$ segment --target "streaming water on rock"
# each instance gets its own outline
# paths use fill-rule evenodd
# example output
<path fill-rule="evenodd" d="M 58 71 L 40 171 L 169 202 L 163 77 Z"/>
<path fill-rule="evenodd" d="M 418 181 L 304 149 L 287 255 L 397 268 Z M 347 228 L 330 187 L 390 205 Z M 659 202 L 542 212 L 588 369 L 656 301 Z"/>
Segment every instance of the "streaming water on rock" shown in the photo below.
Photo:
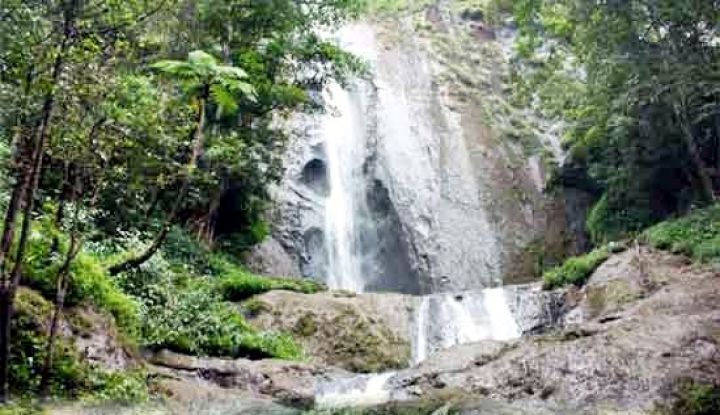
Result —
<path fill-rule="evenodd" d="M 358 292 L 363 291 L 364 287 L 357 250 L 357 228 L 355 222 L 357 209 L 356 192 L 360 183 L 357 183 L 357 161 L 363 159 L 359 152 L 363 138 L 363 128 L 348 92 L 338 85 L 333 83 L 328 86 L 324 92 L 324 97 L 329 113 L 323 117 L 322 132 L 328 164 L 328 179 L 330 190 L 325 209 L 326 247 L 328 255 L 327 284 L 330 288 L 351 290 Z"/>
<path fill-rule="evenodd" d="M 408 65 L 412 80 L 398 77 L 400 73 L 387 67 L 388 63 L 377 59 L 376 38 L 366 25 L 350 26 L 339 33 L 339 43 L 370 61 L 374 80 L 358 80 L 354 87 L 344 88 L 335 83 L 327 85 L 322 94 L 328 112 L 321 117 L 320 132 L 326 158 L 329 193 L 325 199 L 324 230 L 327 261 L 325 274 L 328 287 L 358 292 L 377 289 L 410 293 L 442 291 L 461 291 L 418 297 L 413 324 L 414 329 L 413 362 L 420 362 L 436 351 L 456 345 L 486 339 L 503 340 L 518 337 L 518 328 L 508 308 L 502 288 L 480 290 L 485 286 L 497 284 L 499 248 L 471 163 L 471 154 L 457 115 L 445 107 L 441 96 L 425 96 L 432 93 L 432 68 L 421 60 Z M 424 278 L 415 282 L 416 290 L 407 289 L 412 285 L 400 282 Z M 385 282 L 378 285 L 378 277 L 382 272 Z"/>
<path fill-rule="evenodd" d="M 415 336 L 413 340 L 413 360 L 416 364 L 436 352 L 460 344 L 468 343 L 482 340 L 509 340 L 520 336 L 519 328 L 508 306 L 503 288 L 499 287 L 474 292 L 452 293 L 447 293 L 424 296 L 418 299 L 419 303 L 416 308 L 415 327 Z"/>
<path fill-rule="evenodd" d="M 387 372 L 382 374 L 360 375 L 341 380 L 328 383 L 321 386 L 318 391 L 315 398 L 316 406 L 323 408 L 336 408 L 354 406 L 368 406 L 381 404 L 387 402 L 390 398 L 390 391 L 387 387 L 388 380 L 394 376 L 396 372 Z"/>

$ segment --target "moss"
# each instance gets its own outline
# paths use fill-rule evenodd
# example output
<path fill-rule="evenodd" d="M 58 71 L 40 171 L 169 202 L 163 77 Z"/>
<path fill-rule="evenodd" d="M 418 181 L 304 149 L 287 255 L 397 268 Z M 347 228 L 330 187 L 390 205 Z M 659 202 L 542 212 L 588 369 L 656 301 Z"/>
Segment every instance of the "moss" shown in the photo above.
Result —
<path fill-rule="evenodd" d="M 10 384 L 12 392 L 24 396 L 29 396 L 38 390 L 44 360 L 46 355 L 47 328 L 53 306 L 37 292 L 26 288 L 22 288 L 17 292 L 14 317 L 12 323 L 12 336 L 10 359 Z M 82 363 L 79 355 L 72 344 L 66 339 L 61 337 L 56 340 L 53 363 L 51 370 L 50 391 L 53 396 L 73 397 L 87 388 L 87 379 L 88 367 Z"/>
<path fill-rule="evenodd" d="M 115 282 L 105 270 L 105 264 L 97 257 L 88 252 L 81 251 L 73 262 L 70 271 L 68 292 L 65 301 L 66 307 L 72 307 L 84 303 L 93 304 L 96 308 L 106 311 L 114 317 L 119 328 L 130 336 L 136 335 L 139 322 L 139 313 L 137 303 L 120 289 Z M 51 244 L 50 233 L 45 233 L 45 225 L 41 224 L 33 232 L 28 245 L 28 263 L 25 268 L 24 283 L 40 292 L 46 298 L 51 299 L 55 298 L 57 272 L 61 261 L 48 261 L 55 256 L 51 251 Z M 61 240 L 61 249 L 65 249 L 65 242 Z"/>
<path fill-rule="evenodd" d="M 610 250 L 606 247 L 602 247 L 594 250 L 587 254 L 570 258 L 561 265 L 546 271 L 543 275 L 543 287 L 546 289 L 551 289 L 570 284 L 580 286 L 584 284 L 594 271 L 598 267 L 610 256 Z"/>
<path fill-rule="evenodd" d="M 621 280 L 609 281 L 606 285 L 590 288 L 587 293 L 588 304 L 589 304 L 591 316 L 595 317 L 607 311 L 616 310 L 620 307 L 636 298 L 638 294 L 634 294 L 628 281 Z"/>
<path fill-rule="evenodd" d="M 293 332 L 299 335 L 304 337 L 308 337 L 313 335 L 317 332 L 318 328 L 315 314 L 311 312 L 307 312 L 297 320 Z"/>
<path fill-rule="evenodd" d="M 230 261 L 221 259 L 217 259 L 214 265 L 219 276 L 219 280 L 218 287 L 224 299 L 228 301 L 242 301 L 258 294 L 273 290 L 286 290 L 310 294 L 324 290 L 326 288 L 321 284 L 308 279 L 299 279 L 261 276 L 253 274 L 245 270 L 240 266 Z"/>
<path fill-rule="evenodd" d="M 698 261 L 706 263 L 720 262 L 720 203 L 708 208 L 697 210 L 683 217 L 660 223 L 646 230 L 641 237 L 644 241 L 656 248 L 670 251 L 674 253 L 686 255 Z"/>
<path fill-rule="evenodd" d="M 65 313 L 65 318 L 69 323 L 72 327 L 74 332 L 75 333 L 82 337 L 89 337 L 93 332 L 95 328 L 93 320 L 85 313 L 80 310 L 73 310 Z"/>
<path fill-rule="evenodd" d="M 272 306 L 268 303 L 257 298 L 252 298 L 242 303 L 242 307 L 245 312 L 247 316 L 253 317 L 257 316 L 265 312 L 269 312 L 272 310 Z"/>
<path fill-rule="evenodd" d="M 7 404 L 0 405 L 0 415 L 39 415 L 44 413 L 41 407 L 35 402 L 28 400 L 24 400 L 21 402 L 15 402 Z"/>
<path fill-rule="evenodd" d="M 325 326 L 323 334 L 333 338 L 333 355 L 336 359 L 336 363 L 349 370 L 362 373 L 379 372 L 385 370 L 402 368 L 406 366 L 410 356 L 410 348 L 406 341 L 398 338 L 386 327 L 380 327 L 378 332 L 377 326 L 372 325 L 354 311 L 351 307 L 348 307 Z"/>
<path fill-rule="evenodd" d="M 715 415 L 720 413 L 720 385 L 716 385 L 700 383 L 688 380 L 680 381 L 676 394 L 676 399 L 673 405 L 664 412 L 670 415 Z"/>

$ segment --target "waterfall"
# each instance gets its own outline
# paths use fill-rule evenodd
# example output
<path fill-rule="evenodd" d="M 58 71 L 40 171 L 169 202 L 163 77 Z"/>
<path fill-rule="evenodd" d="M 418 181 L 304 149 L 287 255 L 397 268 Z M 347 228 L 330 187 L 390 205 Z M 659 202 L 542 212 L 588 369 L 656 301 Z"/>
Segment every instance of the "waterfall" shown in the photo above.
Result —
<path fill-rule="evenodd" d="M 428 317 L 428 313 L 430 301 L 430 296 L 422 296 L 419 300 L 419 305 L 418 305 L 414 323 L 415 327 L 415 335 L 413 338 L 413 348 L 412 359 L 413 363 L 418 363 L 426 359 L 428 349 L 427 342 L 428 336 L 426 318 Z"/>
<path fill-rule="evenodd" d="M 437 351 L 449 348 L 455 345 L 485 340 L 509 340 L 520 336 L 519 328 L 508 306 L 503 288 L 499 287 L 470 292 L 434 294 L 420 297 L 416 306 L 415 325 L 415 335 L 413 339 L 413 363 L 418 363 Z"/>
<path fill-rule="evenodd" d="M 390 391 L 387 385 L 388 381 L 395 375 L 395 372 L 385 372 L 387 373 L 354 376 L 345 379 L 332 381 L 322 385 L 319 387 L 315 397 L 316 406 L 320 408 L 332 408 L 368 406 L 376 405 L 384 403 L 390 400 Z"/>
<path fill-rule="evenodd" d="M 326 249 L 328 254 L 327 283 L 330 288 L 351 290 L 358 292 L 363 291 L 365 284 L 362 278 L 357 248 L 358 242 L 356 220 L 359 208 L 356 196 L 357 189 L 363 186 L 357 164 L 362 162 L 363 124 L 358 118 L 349 92 L 333 82 L 324 89 L 324 100 L 329 111 L 323 118 L 321 133 L 324 141 L 328 167 L 329 196 L 326 201 L 325 212 Z"/>

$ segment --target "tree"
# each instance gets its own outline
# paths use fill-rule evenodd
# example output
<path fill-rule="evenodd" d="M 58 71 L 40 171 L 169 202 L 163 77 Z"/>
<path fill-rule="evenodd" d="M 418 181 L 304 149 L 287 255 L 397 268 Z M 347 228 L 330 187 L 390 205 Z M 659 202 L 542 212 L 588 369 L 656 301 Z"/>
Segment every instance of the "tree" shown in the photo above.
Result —
<path fill-rule="evenodd" d="M 214 57 L 202 51 L 194 51 L 189 54 L 186 61 L 165 60 L 154 63 L 153 68 L 169 78 L 180 82 L 187 96 L 196 108 L 196 116 L 195 127 L 192 135 L 191 152 L 182 181 L 182 185 L 177 195 L 163 226 L 151 244 L 140 254 L 111 267 L 109 272 L 113 275 L 136 267 L 148 260 L 158 250 L 165 239 L 179 211 L 188 191 L 193 173 L 203 152 L 204 136 L 207 114 L 207 107 L 209 103 L 214 103 L 217 107 L 217 116 L 237 110 L 238 106 L 236 100 L 238 96 L 250 100 L 254 100 L 254 91 L 251 85 L 241 80 L 248 76 L 241 68 L 224 65 L 219 65 Z"/>
<path fill-rule="evenodd" d="M 520 29 L 517 85 L 527 99 L 538 99 L 545 116 L 558 119 L 568 126 L 563 140 L 569 155 L 558 176 L 580 172 L 595 181 L 594 187 L 599 188 L 598 205 L 590 214 L 588 225 L 598 242 L 640 229 L 669 215 L 682 212 L 692 205 L 713 202 L 720 183 L 717 166 L 720 162 L 717 151 L 720 137 L 717 127 L 720 116 L 720 49 L 716 36 L 720 28 L 720 10 L 715 2 L 702 0 L 643 0 L 596 2 L 588 0 L 524 0 L 516 4 L 515 10 Z"/>
<path fill-rule="evenodd" d="M 95 5 L 79 0 L 62 0 L 42 2 L 10 1 L 3 3 L 2 32 L 3 47 L 0 53 L 0 78 L 5 86 L 16 95 L 12 102 L 18 105 L 3 118 L 4 127 L 11 123 L 13 152 L 12 161 L 14 181 L 5 214 L 0 242 L 0 374 L 0 402 L 8 401 L 7 385 L 11 322 L 15 295 L 22 276 L 28 237 L 33 219 L 36 198 L 40 189 L 51 133 L 57 121 L 58 106 L 73 106 L 77 104 L 73 94 L 78 87 L 73 82 L 86 71 L 89 63 L 106 63 L 123 51 L 123 44 L 140 24 L 169 2 L 164 1 L 150 8 L 150 0 L 133 0 L 122 2 L 107 2 L 98 14 Z M 19 218 L 21 228 L 16 236 Z"/>

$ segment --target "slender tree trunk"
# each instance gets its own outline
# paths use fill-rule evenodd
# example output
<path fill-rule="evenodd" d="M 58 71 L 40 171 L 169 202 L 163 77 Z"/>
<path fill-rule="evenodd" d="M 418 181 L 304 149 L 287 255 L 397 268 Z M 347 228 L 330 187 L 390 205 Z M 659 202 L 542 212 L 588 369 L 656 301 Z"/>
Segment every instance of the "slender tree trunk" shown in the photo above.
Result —
<path fill-rule="evenodd" d="M 56 297 L 53 311 L 49 327 L 48 339 L 46 345 L 40 385 L 40 396 L 45 399 L 49 394 L 50 379 L 54 357 L 54 348 L 59 322 L 63 312 L 66 293 L 69 285 L 70 267 L 73 261 L 79 252 L 81 247 L 76 235 L 73 234 L 66 257 L 56 277 Z"/>
<path fill-rule="evenodd" d="M 62 228 L 63 221 L 65 217 L 65 204 L 68 197 L 68 185 L 70 178 L 70 166 L 68 162 L 64 163 L 63 176 L 57 209 L 56 211 L 55 224 L 59 232 Z M 56 233 L 53 237 L 50 249 L 50 257 L 59 251 L 60 245 L 59 237 Z"/>
<path fill-rule="evenodd" d="M 26 185 L 24 182 L 27 178 L 26 170 L 30 163 L 27 158 L 29 150 L 29 143 L 24 139 L 25 135 L 22 130 L 27 127 L 28 120 L 26 116 L 21 114 L 17 121 L 16 127 L 11 144 L 13 149 L 12 160 L 13 165 L 12 172 L 15 181 L 4 219 L 3 232 L 0 238 L 0 274 L 1 284 L 5 284 L 6 259 L 10 251 L 14 236 L 16 219 L 21 205 L 21 201 L 26 191 Z M 34 65 L 31 64 L 26 73 L 24 93 L 24 101 L 27 100 L 33 83 L 34 75 Z"/>
<path fill-rule="evenodd" d="M 0 242 L 0 274 L 3 286 L 8 282 L 5 277 L 6 264 L 6 260 L 11 248 L 15 233 L 17 217 L 21 207 L 21 202 L 27 191 L 27 187 L 29 182 L 29 178 L 23 166 L 31 164 L 25 162 L 23 154 L 18 162 L 16 176 L 16 182 L 13 189 L 6 212 L 4 221 L 2 238 Z"/>
<path fill-rule="evenodd" d="M 193 134 L 193 143 L 191 156 L 187 166 L 187 170 L 181 187 L 173 204 L 171 211 L 161 229 L 149 247 L 141 254 L 115 265 L 111 266 L 107 271 L 113 275 L 133 269 L 141 265 L 152 257 L 157 251 L 165 240 L 169 231 L 177 216 L 180 210 L 182 203 L 188 192 L 192 175 L 203 150 L 205 120 L 206 116 L 205 111 L 207 92 L 199 100 L 196 128 Z"/>
<path fill-rule="evenodd" d="M 711 202 L 715 200 L 714 190 L 711 178 L 707 171 L 706 167 L 696 143 L 685 112 L 680 108 L 680 104 L 674 104 L 675 113 L 681 128 L 682 136 L 694 167 L 699 178 L 703 197 L 707 202 Z"/>
<path fill-rule="evenodd" d="M 11 333 L 11 324 L 13 308 L 12 307 L 12 296 L 8 285 L 4 284 L 0 289 L 0 377 L 2 377 L 3 381 L 0 393 L 0 403 L 6 403 L 8 399 L 8 385 L 7 380 L 9 372 L 9 360 Z"/>
<path fill-rule="evenodd" d="M 72 0 L 66 6 L 64 12 L 63 38 L 52 68 L 51 87 L 44 100 L 36 136 L 32 151 L 32 167 L 22 176 L 28 176 L 27 180 L 23 179 L 20 184 L 21 188 L 18 195 L 20 200 L 24 199 L 23 222 L 12 272 L 9 278 L 3 274 L 2 279 L 3 284 L 0 288 L 2 300 L 2 314 L 0 332 L 2 332 L 0 348 L 0 404 L 8 401 L 8 375 L 11 335 L 11 322 L 15 294 L 19 284 L 24 257 L 30 226 L 35 194 L 38 185 L 41 172 L 44 149 L 47 138 L 55 102 L 55 91 L 62 73 L 65 57 L 74 31 L 75 15 L 78 0 Z M 6 214 L 5 225 L 12 223 L 11 227 L 4 230 L 3 240 L 0 245 L 5 242 L 6 233 L 10 234 L 9 241 L 12 243 L 15 219 L 12 215 L 17 215 L 17 211 L 13 212 L 10 205 Z M 4 269 L 4 263 L 7 259 L 7 252 L 4 252 L 3 262 L 0 269 Z"/>

